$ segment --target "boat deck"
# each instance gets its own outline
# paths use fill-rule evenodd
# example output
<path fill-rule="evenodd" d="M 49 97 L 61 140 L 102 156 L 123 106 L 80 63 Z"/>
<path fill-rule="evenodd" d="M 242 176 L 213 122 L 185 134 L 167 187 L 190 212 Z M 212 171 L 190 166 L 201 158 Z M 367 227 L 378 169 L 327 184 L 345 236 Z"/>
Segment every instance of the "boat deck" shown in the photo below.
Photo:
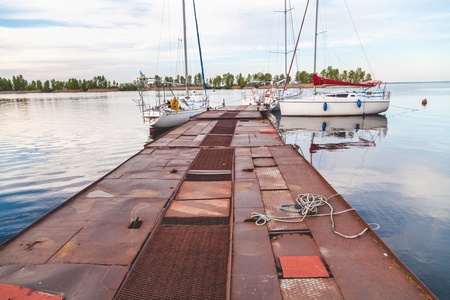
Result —
<path fill-rule="evenodd" d="M 296 213 L 282 211 L 283 205 L 295 204 L 298 194 L 312 193 L 328 197 L 335 213 L 352 208 L 325 180 L 291 145 L 285 145 L 272 125 L 255 106 L 240 106 L 204 113 L 165 134 L 111 172 L 76 195 L 0 246 L 0 292 L 13 294 L 10 284 L 70 299 L 363 299 L 419 299 L 435 297 L 385 245 L 363 219 L 354 210 L 334 215 L 335 229 L 347 235 L 356 235 L 369 228 L 360 238 L 348 239 L 332 232 L 330 216 L 308 217 L 302 222 L 273 221 L 273 217 L 300 216 Z M 270 215 L 272 220 L 259 227 L 251 217 L 253 212 Z M 319 207 L 319 214 L 329 214 L 330 208 L 326 205 Z"/>

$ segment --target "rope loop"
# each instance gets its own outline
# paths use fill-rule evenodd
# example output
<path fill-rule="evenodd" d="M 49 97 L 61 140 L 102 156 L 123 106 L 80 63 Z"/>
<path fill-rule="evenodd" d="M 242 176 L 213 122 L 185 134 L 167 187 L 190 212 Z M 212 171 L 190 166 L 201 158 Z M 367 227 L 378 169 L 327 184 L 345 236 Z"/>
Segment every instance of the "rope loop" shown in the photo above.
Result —
<path fill-rule="evenodd" d="M 376 230 L 381 227 L 375 223 L 370 223 L 368 228 L 363 229 L 361 232 L 355 235 L 345 235 L 335 230 L 335 225 L 333 215 L 344 213 L 355 210 L 352 208 L 338 212 L 334 212 L 333 208 L 329 201 L 332 197 L 338 196 L 340 194 L 334 194 L 327 198 L 326 196 L 309 193 L 307 194 L 299 194 L 296 199 L 296 204 L 290 204 L 282 205 L 281 210 L 290 213 L 295 213 L 297 216 L 277 217 L 255 212 L 252 213 L 251 218 L 254 219 L 257 226 L 264 226 L 268 221 L 289 222 L 293 223 L 296 222 L 302 222 L 306 217 L 321 216 L 329 216 L 331 221 L 331 228 L 332 232 L 342 237 L 350 239 L 359 238 L 371 228 L 372 230 Z M 318 214 L 318 208 L 324 205 L 328 205 L 330 208 L 330 213 L 324 214 Z M 297 211 L 287 210 L 282 207 L 294 206 Z M 372 226 L 376 226 L 373 229 Z"/>

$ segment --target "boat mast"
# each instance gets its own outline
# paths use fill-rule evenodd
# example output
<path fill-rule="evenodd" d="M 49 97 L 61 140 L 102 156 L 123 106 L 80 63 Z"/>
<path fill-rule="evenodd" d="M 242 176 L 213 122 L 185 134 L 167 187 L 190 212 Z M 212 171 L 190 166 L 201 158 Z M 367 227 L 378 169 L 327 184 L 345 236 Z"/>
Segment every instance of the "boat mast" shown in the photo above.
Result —
<path fill-rule="evenodd" d="M 313 74 L 317 75 L 316 70 L 316 61 L 317 43 L 317 35 L 318 17 L 318 10 L 319 0 L 317 0 L 316 3 L 316 12 L 315 29 L 315 37 L 314 54 L 314 69 Z M 317 94 L 316 90 L 316 86 L 314 84 L 314 94 Z"/>
<path fill-rule="evenodd" d="M 186 30 L 186 26 L 185 7 L 185 0 L 182 0 L 183 14 L 183 24 L 184 42 L 184 47 L 185 65 L 185 80 L 186 94 L 186 98 L 189 98 L 189 92 L 188 77 L 188 73 L 187 54 L 187 47 Z"/>
<path fill-rule="evenodd" d="M 285 77 L 286 83 L 288 79 L 287 78 L 288 75 L 287 70 L 287 6 L 286 2 L 288 2 L 285 0 L 284 3 L 284 9 L 285 19 L 284 17 L 285 25 L 285 44 Z"/>

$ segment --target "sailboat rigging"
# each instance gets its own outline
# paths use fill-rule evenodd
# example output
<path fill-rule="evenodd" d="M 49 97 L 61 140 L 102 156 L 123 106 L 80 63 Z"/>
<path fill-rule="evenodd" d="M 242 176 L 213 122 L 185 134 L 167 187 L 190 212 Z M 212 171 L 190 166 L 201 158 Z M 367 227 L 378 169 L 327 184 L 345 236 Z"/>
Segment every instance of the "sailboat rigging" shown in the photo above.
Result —
<path fill-rule="evenodd" d="M 156 101 L 152 104 L 146 105 L 142 87 L 150 83 L 159 82 L 154 78 L 146 77 L 142 72 L 139 79 L 141 87 L 138 90 L 140 98 L 135 100 L 138 104 L 142 114 L 144 121 L 148 122 L 151 127 L 158 128 L 174 127 L 187 121 L 192 117 L 206 111 L 209 105 L 209 99 L 206 93 L 206 89 L 201 52 L 200 41 L 198 31 L 198 26 L 195 8 L 195 2 L 193 1 L 195 19 L 200 57 L 202 69 L 203 84 L 205 91 L 205 95 L 197 99 L 189 95 L 189 76 L 187 58 L 186 19 L 185 4 L 185 0 L 182 0 L 183 24 L 184 57 L 185 75 L 185 97 L 176 97 L 170 86 L 181 85 L 176 83 L 163 80 L 159 81 L 163 87 L 163 101 L 158 103 Z M 167 86 L 169 88 L 173 97 L 171 100 L 167 100 L 165 90 Z"/>
<path fill-rule="evenodd" d="M 285 101 L 280 101 L 281 116 L 335 116 L 356 115 L 377 114 L 385 111 L 389 108 L 390 96 L 390 92 L 386 90 L 386 86 L 381 90 L 381 81 L 372 80 L 359 84 L 333 80 L 322 78 L 317 75 L 316 62 L 317 64 L 317 36 L 319 0 L 316 0 L 315 28 L 314 51 L 314 71 L 313 75 L 314 87 L 314 93 L 311 95 L 304 94 L 300 97 L 293 99 L 285 99 Z M 357 91 L 350 91 L 321 93 L 317 93 L 316 86 L 324 84 L 358 86 L 361 88 Z M 376 87 L 376 91 L 368 91 L 372 87 Z"/>
<path fill-rule="evenodd" d="M 295 87 L 295 83 L 292 81 L 293 88 L 289 90 L 286 87 L 289 80 L 287 79 L 289 78 L 287 66 L 288 66 L 288 57 L 287 34 L 287 15 L 293 8 L 288 9 L 286 0 L 284 2 L 284 10 L 278 12 L 284 13 L 284 72 L 285 78 L 275 83 L 276 87 L 273 87 L 265 92 L 264 94 L 259 95 L 257 90 L 253 88 L 252 94 L 248 96 L 244 94 L 242 98 L 242 104 L 246 105 L 258 103 L 262 103 L 268 107 L 270 111 L 279 111 L 279 100 L 296 97 L 302 94 L 302 86 Z M 285 83 L 283 88 L 280 88 L 280 85 Z"/>

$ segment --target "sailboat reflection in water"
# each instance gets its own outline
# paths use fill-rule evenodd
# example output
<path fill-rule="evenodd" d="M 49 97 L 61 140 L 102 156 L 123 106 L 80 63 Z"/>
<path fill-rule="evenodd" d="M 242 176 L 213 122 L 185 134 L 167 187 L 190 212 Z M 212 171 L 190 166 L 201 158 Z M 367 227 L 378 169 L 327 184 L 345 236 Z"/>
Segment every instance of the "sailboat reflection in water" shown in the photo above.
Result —
<path fill-rule="evenodd" d="M 378 141 L 385 137 L 387 133 L 387 118 L 383 115 L 352 116 L 342 117 L 282 117 L 271 115 L 273 122 L 278 125 L 278 129 L 285 143 L 294 145 L 305 158 L 309 157 L 312 164 L 312 155 L 318 153 L 325 151 L 344 151 L 349 149 L 364 148 L 371 148 L 376 147 Z M 309 154 L 304 152 L 309 150 Z"/>

